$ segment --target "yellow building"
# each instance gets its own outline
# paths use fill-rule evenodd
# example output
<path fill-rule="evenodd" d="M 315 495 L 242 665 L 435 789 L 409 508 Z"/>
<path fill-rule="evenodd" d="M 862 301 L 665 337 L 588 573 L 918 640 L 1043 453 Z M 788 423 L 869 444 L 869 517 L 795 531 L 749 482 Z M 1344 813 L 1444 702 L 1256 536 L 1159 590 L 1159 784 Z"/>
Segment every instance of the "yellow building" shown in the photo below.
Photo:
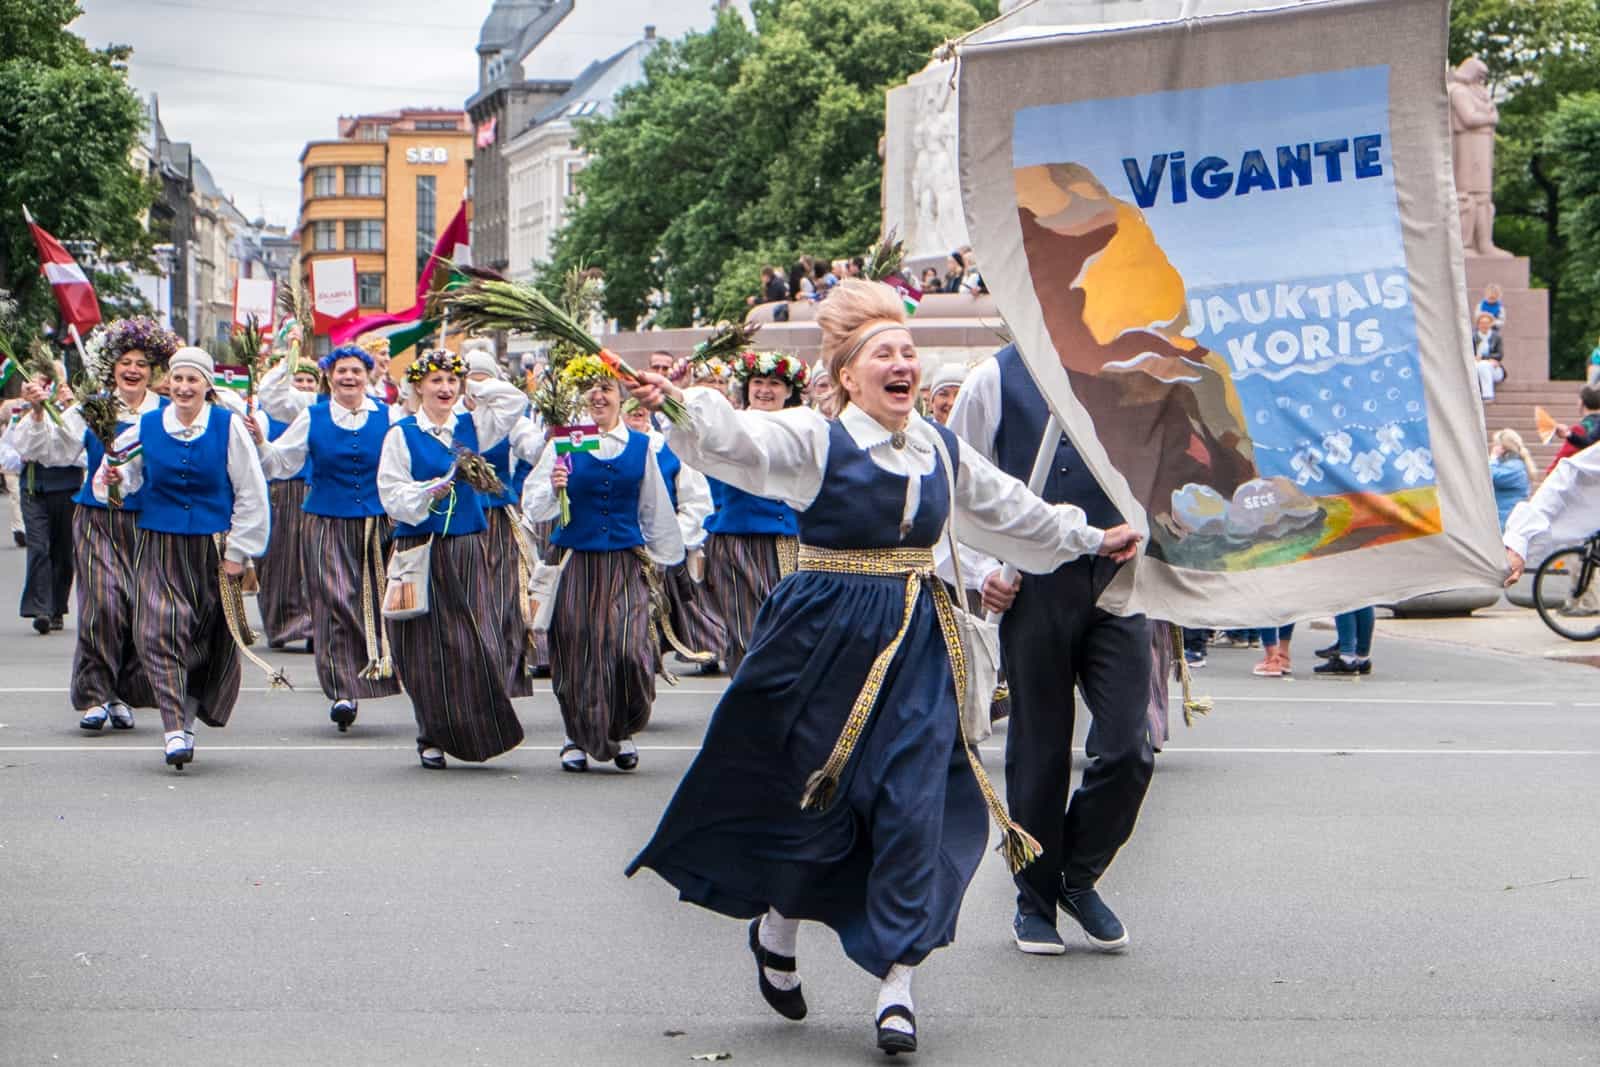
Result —
<path fill-rule="evenodd" d="M 474 136 L 467 113 L 457 110 L 406 109 L 339 119 L 338 140 L 309 142 L 301 154 L 302 202 L 299 227 L 303 270 L 318 259 L 355 257 L 360 315 L 405 311 L 414 305 L 417 280 L 442 229 L 447 226 L 468 193 Z M 327 338 L 318 337 L 317 351 L 326 350 Z"/>

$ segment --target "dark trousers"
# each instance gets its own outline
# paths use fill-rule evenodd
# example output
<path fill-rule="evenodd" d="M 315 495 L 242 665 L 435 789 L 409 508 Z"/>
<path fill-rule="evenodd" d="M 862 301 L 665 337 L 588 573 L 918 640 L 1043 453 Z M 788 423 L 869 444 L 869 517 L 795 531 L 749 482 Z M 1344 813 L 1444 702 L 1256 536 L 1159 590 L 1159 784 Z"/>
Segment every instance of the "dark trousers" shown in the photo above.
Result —
<path fill-rule="evenodd" d="M 1060 889 L 1092 887 L 1132 832 L 1155 764 L 1146 722 L 1151 666 L 1150 630 L 1144 615 L 1117 618 L 1093 606 L 1096 598 L 1113 577 L 1118 565 L 1094 556 L 1069 563 L 1047 576 L 1023 575 L 1020 593 L 1001 623 L 1002 650 L 1010 690 L 1011 709 L 1006 748 L 1007 799 L 1011 817 L 1038 839 L 1044 849 L 1040 858 L 1016 876 L 1019 909 L 1054 920 Z M 1071 751 L 1076 707 L 1075 687 L 1081 687 L 1093 720 L 1087 738 L 1087 758 L 1078 790 L 1069 798 Z"/>
<path fill-rule="evenodd" d="M 21 596 L 20 615 L 26 618 L 62 616 L 67 613 L 74 572 L 74 548 L 72 530 L 74 490 L 24 492 L 21 500 L 24 520 L 26 544 L 26 577 Z"/>
<path fill-rule="evenodd" d="M 1189 628 L 1182 629 L 1184 650 L 1186 654 L 1192 653 L 1203 656 L 1206 651 L 1210 630 Z"/>

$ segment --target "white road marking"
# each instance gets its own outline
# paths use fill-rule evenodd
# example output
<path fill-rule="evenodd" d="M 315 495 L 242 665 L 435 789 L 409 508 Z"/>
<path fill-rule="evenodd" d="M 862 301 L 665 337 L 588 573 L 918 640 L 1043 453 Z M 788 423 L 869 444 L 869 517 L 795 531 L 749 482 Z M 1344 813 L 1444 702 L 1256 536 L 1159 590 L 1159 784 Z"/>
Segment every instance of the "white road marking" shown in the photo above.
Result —
<path fill-rule="evenodd" d="M 1181 754 L 1215 755 L 1417 756 L 1564 757 L 1600 757 L 1600 749 L 1460 749 L 1442 745 L 1434 748 L 1284 747 L 1269 746 L 1168 748 L 1161 755 L 1162 760 Z M 374 752 L 415 751 L 415 745 L 337 744 L 218 745 L 202 742 L 197 747 L 197 752 Z M 80 745 L 34 745 L 0 746 L 0 753 L 43 752 L 131 752 L 150 753 L 162 751 L 159 744 L 110 744 L 88 741 Z M 640 745 L 640 752 L 699 752 L 700 745 Z M 559 752 L 560 745 L 523 745 L 512 751 Z M 981 746 L 980 751 L 987 756 L 1001 756 L 1003 749 L 993 746 Z M 1084 755 L 1082 747 L 1073 749 L 1076 754 Z"/>

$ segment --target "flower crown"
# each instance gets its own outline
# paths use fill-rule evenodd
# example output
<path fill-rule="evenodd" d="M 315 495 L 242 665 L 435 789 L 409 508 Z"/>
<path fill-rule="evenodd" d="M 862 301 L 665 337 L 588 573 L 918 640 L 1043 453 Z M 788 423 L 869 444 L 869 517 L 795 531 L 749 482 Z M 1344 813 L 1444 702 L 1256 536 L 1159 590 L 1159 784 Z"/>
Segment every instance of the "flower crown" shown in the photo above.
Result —
<path fill-rule="evenodd" d="M 583 391 L 602 381 L 609 380 L 617 380 L 615 373 L 597 356 L 585 354 L 573 357 L 563 366 L 560 373 L 562 382 L 570 387 Z"/>
<path fill-rule="evenodd" d="M 779 379 L 795 389 L 804 389 L 809 377 L 809 371 L 805 364 L 795 356 L 774 352 L 745 352 L 731 359 L 731 369 L 735 378 L 742 383 L 753 377 L 763 377 Z"/>
<path fill-rule="evenodd" d="M 296 373 L 303 369 L 314 371 L 331 372 L 333 366 L 343 359 L 352 358 L 360 360 L 369 372 L 375 368 L 374 358 L 365 344 L 347 344 L 334 349 L 320 359 L 315 365 L 307 367 L 303 361 L 295 367 Z M 387 339 L 383 339 L 385 348 L 387 348 Z"/>
<path fill-rule="evenodd" d="M 467 372 L 466 364 L 457 354 L 445 349 L 434 349 L 426 352 L 415 359 L 406 369 L 406 380 L 414 384 L 419 383 L 431 373 L 441 371 L 457 376 L 465 376 Z"/>
<path fill-rule="evenodd" d="M 105 329 L 104 351 L 114 360 L 133 350 L 142 350 L 153 364 L 165 364 L 181 345 L 176 335 L 148 317 L 132 317 L 115 321 Z"/>

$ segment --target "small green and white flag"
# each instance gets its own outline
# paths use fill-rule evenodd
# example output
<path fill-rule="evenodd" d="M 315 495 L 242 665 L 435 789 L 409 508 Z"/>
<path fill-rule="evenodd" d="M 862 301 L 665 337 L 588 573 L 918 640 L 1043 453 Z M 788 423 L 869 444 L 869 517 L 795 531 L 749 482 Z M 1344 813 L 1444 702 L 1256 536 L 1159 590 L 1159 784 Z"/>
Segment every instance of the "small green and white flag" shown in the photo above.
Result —
<path fill-rule="evenodd" d="M 580 452 L 595 452 L 599 450 L 600 434 L 597 425 L 589 424 L 553 427 L 547 436 L 555 445 L 557 455 L 562 456 Z"/>
<path fill-rule="evenodd" d="M 214 384 L 219 390 L 224 388 L 246 393 L 249 388 L 249 376 L 246 368 L 234 366 L 220 365 L 215 369 Z"/>

